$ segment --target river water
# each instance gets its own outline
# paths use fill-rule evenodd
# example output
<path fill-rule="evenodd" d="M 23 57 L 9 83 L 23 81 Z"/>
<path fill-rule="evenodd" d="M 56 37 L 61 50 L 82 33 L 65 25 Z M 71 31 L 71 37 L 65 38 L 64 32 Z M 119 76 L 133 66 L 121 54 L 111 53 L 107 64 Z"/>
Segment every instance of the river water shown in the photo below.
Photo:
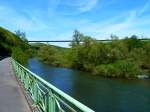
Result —
<path fill-rule="evenodd" d="M 57 68 L 52 66 L 46 65 L 40 62 L 35 58 L 33 58 L 28 60 L 27 68 L 28 68 L 33 72 L 37 74 L 54 85 L 58 88 L 71 96 L 77 100 L 91 108 L 97 112 L 150 112 L 150 80 L 140 80 L 118 79 L 114 79 L 104 78 L 97 76 L 92 76 L 91 74 L 75 70 L 64 68 Z"/>

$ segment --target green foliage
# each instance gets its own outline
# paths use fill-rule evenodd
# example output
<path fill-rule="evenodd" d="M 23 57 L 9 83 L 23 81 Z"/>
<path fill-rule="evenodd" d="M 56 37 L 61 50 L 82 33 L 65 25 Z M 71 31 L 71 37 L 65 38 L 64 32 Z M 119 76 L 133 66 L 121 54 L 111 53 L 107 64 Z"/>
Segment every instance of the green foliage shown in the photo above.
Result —
<path fill-rule="evenodd" d="M 118 71 L 117 72 L 119 73 L 115 73 L 119 75 L 117 76 L 126 77 L 135 77 L 136 75 L 140 75 L 140 70 L 138 64 L 134 62 L 131 60 L 120 60 L 115 63 L 115 67 Z"/>
<path fill-rule="evenodd" d="M 44 45 L 40 47 L 37 54 L 38 58 L 45 63 L 50 64 L 54 62 L 55 60 L 55 49 L 47 45 Z"/>
<path fill-rule="evenodd" d="M 16 36 L 18 37 L 23 41 L 27 43 L 28 41 L 26 37 L 26 36 L 25 32 L 20 32 L 22 31 L 19 30 L 15 31 Z"/>
<path fill-rule="evenodd" d="M 93 74 L 108 77 L 114 77 L 133 78 L 138 76 L 136 75 L 144 75 L 150 73 L 150 41 L 146 41 L 146 42 L 139 40 L 137 36 L 134 35 L 130 37 L 127 37 L 123 39 L 118 39 L 118 37 L 114 35 L 111 35 L 112 41 L 110 42 L 99 42 L 95 41 L 95 39 L 85 35 L 76 30 L 75 31 L 73 35 L 73 42 L 69 45 L 72 47 L 66 50 L 62 49 L 57 50 L 59 49 L 57 48 L 49 45 L 39 45 L 41 46 L 38 51 L 38 55 L 39 59 L 48 64 L 50 64 L 56 66 L 61 66 L 74 68 L 79 70 L 86 71 L 93 73 Z"/>
<path fill-rule="evenodd" d="M 100 75 L 110 77 L 123 77 L 130 78 L 135 77 L 135 76 L 140 74 L 139 67 L 134 63 L 130 61 L 125 60 L 121 60 L 114 63 L 110 64 L 103 64 L 96 66 L 93 70 L 93 74 L 98 75 Z"/>
<path fill-rule="evenodd" d="M 147 41 L 144 46 L 143 50 L 143 54 L 141 51 L 139 54 L 141 56 L 142 64 L 143 69 L 148 69 L 148 70 L 150 74 L 150 41 Z"/>
<path fill-rule="evenodd" d="M 59 47 L 51 46 L 52 45 L 41 44 L 39 47 L 39 49 L 37 53 L 37 56 L 39 60 L 47 64 L 53 65 L 56 66 L 63 66 L 67 67 L 65 66 L 69 67 L 68 66 L 66 62 L 66 57 L 67 55 L 65 47 L 64 49 Z"/>
<path fill-rule="evenodd" d="M 135 48 L 139 48 L 143 47 L 143 45 L 142 41 L 140 41 L 136 35 L 131 36 L 129 39 L 128 37 L 125 39 L 124 40 L 127 45 L 128 49 L 131 50 Z"/>
<path fill-rule="evenodd" d="M 24 63 L 28 60 L 26 59 L 33 55 L 33 52 L 34 50 L 31 45 L 30 45 L 24 40 L 22 39 L 25 39 L 25 33 L 23 33 L 19 31 L 20 32 L 20 36 L 18 32 L 18 35 L 17 35 L 5 29 L 0 27 L 0 56 L 11 56 L 21 63 L 22 64 L 26 64 Z"/>
<path fill-rule="evenodd" d="M 27 51 L 23 51 L 21 48 L 17 48 L 16 47 L 12 48 L 12 55 L 11 53 L 12 58 L 13 58 L 20 63 L 24 65 L 25 65 L 27 61 L 29 58 L 28 52 Z"/>

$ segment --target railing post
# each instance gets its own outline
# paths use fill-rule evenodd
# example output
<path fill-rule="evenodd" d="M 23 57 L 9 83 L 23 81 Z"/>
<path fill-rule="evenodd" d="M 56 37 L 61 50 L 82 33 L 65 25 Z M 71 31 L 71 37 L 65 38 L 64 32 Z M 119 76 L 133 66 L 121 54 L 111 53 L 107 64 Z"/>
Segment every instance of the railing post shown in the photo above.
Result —
<path fill-rule="evenodd" d="M 55 105 L 56 107 L 55 100 L 54 96 L 51 90 L 49 90 L 48 95 L 48 112 L 56 112 L 56 108 Z"/>
<path fill-rule="evenodd" d="M 38 92 L 37 81 L 34 77 L 33 79 L 33 97 L 35 105 L 37 105 L 38 101 Z"/>
<path fill-rule="evenodd" d="M 49 109 L 49 96 L 50 95 L 46 94 L 44 104 L 45 102 L 45 112 L 50 112 Z"/>
<path fill-rule="evenodd" d="M 29 86 L 29 77 L 27 72 L 24 72 L 25 76 L 25 88 L 28 92 Z"/>
<path fill-rule="evenodd" d="M 22 74 L 21 76 L 22 72 L 21 74 L 21 69 L 19 65 L 18 67 L 18 71 L 19 77 L 22 83 Z"/>

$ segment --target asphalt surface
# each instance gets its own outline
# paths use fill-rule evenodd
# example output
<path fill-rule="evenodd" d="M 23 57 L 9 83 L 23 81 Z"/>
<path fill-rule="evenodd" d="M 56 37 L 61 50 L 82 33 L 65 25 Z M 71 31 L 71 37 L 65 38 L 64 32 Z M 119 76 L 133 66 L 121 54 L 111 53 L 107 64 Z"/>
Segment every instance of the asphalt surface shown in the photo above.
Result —
<path fill-rule="evenodd" d="M 10 61 L 10 58 L 6 58 L 0 61 L 0 112 L 31 112 L 30 108 L 24 95 L 23 92 L 16 79 L 13 71 L 12 68 Z"/>

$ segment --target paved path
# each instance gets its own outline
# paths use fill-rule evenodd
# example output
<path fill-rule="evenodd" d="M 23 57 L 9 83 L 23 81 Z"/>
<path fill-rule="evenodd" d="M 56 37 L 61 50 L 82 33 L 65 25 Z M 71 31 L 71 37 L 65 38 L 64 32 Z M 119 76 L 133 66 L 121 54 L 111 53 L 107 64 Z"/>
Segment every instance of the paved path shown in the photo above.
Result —
<path fill-rule="evenodd" d="M 26 100 L 21 88 L 18 84 L 18 83 L 14 75 L 11 64 L 10 63 L 10 58 L 7 58 L 0 61 L 0 112 L 31 112 L 31 111 L 27 102 L 27 100 Z"/>

